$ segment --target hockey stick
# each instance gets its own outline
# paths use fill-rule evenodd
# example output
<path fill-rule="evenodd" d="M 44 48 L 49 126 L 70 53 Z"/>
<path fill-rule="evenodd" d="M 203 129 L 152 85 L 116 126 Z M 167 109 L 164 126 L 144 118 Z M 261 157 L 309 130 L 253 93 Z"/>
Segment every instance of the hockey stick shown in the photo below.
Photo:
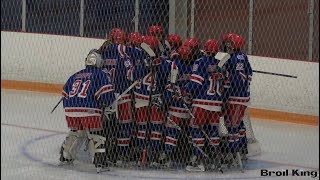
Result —
<path fill-rule="evenodd" d="M 145 43 L 141 43 L 141 45 L 140 45 L 143 50 L 151 57 L 155 57 L 156 55 L 149 45 Z"/>
<path fill-rule="evenodd" d="M 151 79 L 150 92 L 149 96 L 148 113 L 148 122 L 146 123 L 150 123 L 151 121 L 151 113 L 152 99 L 152 95 L 154 83 L 154 71 L 153 60 L 156 56 L 156 55 L 149 45 L 145 43 L 141 43 L 141 48 L 150 56 L 151 60 L 150 66 L 151 74 Z M 146 165 L 147 161 L 147 159 L 148 153 L 146 149 L 143 150 L 142 163 L 144 165 Z M 146 138 L 149 145 L 150 139 L 150 134 L 152 132 L 149 132 L 148 134 L 147 132 L 147 136 Z"/>
<path fill-rule="evenodd" d="M 157 42 L 159 42 L 158 47 L 159 45 L 159 50 L 162 52 L 164 52 L 165 48 L 164 50 L 164 47 L 160 41 Z"/>
<path fill-rule="evenodd" d="M 275 73 L 262 71 L 254 70 L 253 71 L 253 72 L 258 73 L 272 75 L 285 77 L 292 78 L 297 78 L 297 76 L 290 75 L 284 74 Z"/>
<path fill-rule="evenodd" d="M 58 106 L 62 101 L 64 98 L 63 96 L 60 100 L 52 110 L 51 113 L 53 113 Z"/>
<path fill-rule="evenodd" d="M 215 59 L 216 59 L 220 60 L 218 64 L 219 67 L 221 68 L 230 58 L 231 57 L 230 54 L 221 52 L 219 52 L 215 55 Z"/>
<path fill-rule="evenodd" d="M 170 44 L 167 40 L 165 40 L 165 44 L 171 51 L 172 48 Z"/>

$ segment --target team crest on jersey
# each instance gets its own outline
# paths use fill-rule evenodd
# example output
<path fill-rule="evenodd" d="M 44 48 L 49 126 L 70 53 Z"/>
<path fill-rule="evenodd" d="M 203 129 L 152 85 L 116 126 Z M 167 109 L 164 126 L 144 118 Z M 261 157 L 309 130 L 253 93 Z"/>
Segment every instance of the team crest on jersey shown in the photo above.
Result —
<path fill-rule="evenodd" d="M 241 54 L 242 55 L 237 55 L 237 59 L 241 60 L 245 60 L 245 57 Z"/>
<path fill-rule="evenodd" d="M 198 64 L 194 64 L 192 70 L 193 71 L 197 71 L 199 66 Z"/>

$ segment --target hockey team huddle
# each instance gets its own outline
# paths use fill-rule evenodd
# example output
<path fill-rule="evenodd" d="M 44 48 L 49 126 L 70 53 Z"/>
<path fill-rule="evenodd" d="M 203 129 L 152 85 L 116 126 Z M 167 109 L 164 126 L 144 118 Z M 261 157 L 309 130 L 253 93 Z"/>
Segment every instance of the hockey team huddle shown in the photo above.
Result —
<path fill-rule="evenodd" d="M 252 76 L 252 70 L 246 54 L 243 51 L 245 40 L 242 36 L 232 33 L 223 35 L 221 44 L 215 39 L 209 39 L 202 45 L 198 38 L 192 37 L 183 42 L 181 36 L 177 34 L 164 35 L 163 27 L 155 25 L 149 27 L 147 35 L 142 35 L 138 32 L 132 32 L 128 34 L 119 28 L 114 28 L 108 33 L 106 42 L 98 49 L 91 50 L 85 60 L 86 68 L 72 75 L 67 81 L 63 89 L 63 104 L 67 123 L 70 130 L 61 148 L 60 164 L 69 164 L 74 161 L 81 147 L 85 144 L 92 158 L 93 163 L 99 172 L 111 164 L 118 165 L 134 162 L 138 166 L 170 168 L 182 158 L 187 159 L 184 167 L 189 171 L 221 170 L 224 165 L 237 165 L 242 166 L 242 160 L 246 159 L 247 149 L 246 129 L 243 122 L 244 114 L 250 100 L 250 84 Z M 219 130 L 219 122 L 222 117 L 228 133 L 223 137 Z M 177 153 L 179 146 L 190 147 L 190 153 L 181 153 Z M 115 154 L 110 155 L 112 146 L 116 147 Z M 114 130 L 114 139 L 108 132 Z"/>

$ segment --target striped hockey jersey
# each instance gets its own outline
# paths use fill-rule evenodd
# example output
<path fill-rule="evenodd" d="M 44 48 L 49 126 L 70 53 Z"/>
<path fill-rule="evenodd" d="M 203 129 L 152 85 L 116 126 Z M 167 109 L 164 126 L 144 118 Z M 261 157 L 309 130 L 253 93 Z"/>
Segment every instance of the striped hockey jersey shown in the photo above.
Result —
<path fill-rule="evenodd" d="M 253 73 L 250 63 L 249 63 L 247 55 L 241 52 L 239 52 L 231 55 L 231 57 L 225 64 L 223 68 L 229 76 L 228 79 L 230 83 L 230 84 L 229 88 L 227 85 L 226 94 L 226 98 L 228 98 L 228 102 L 232 104 L 239 104 L 248 105 L 248 104 L 250 100 L 250 85 L 252 77 L 252 73 Z"/>
<path fill-rule="evenodd" d="M 107 70 L 110 74 L 115 91 L 115 92 L 120 94 L 126 90 L 130 85 L 131 83 L 128 79 L 129 74 L 130 76 L 132 64 L 131 60 L 128 55 L 127 56 L 126 49 L 127 47 L 121 44 L 112 44 L 110 48 L 102 54 L 103 62 L 103 68 Z"/>
<path fill-rule="evenodd" d="M 62 94 L 64 95 L 63 105 L 67 116 L 72 117 L 79 117 L 96 116 L 101 114 L 101 109 L 103 105 L 109 106 L 115 99 L 114 91 L 109 74 L 101 69 L 94 67 L 88 67 L 74 74 L 69 78 L 64 86 Z"/>
<path fill-rule="evenodd" d="M 218 70 L 217 66 L 219 61 L 213 57 L 203 56 L 195 62 L 193 66 L 193 70 L 190 81 L 185 87 L 186 91 L 192 94 L 193 98 L 193 102 L 192 106 L 199 107 L 211 111 L 221 111 L 222 100 L 223 96 L 224 76 Z"/>

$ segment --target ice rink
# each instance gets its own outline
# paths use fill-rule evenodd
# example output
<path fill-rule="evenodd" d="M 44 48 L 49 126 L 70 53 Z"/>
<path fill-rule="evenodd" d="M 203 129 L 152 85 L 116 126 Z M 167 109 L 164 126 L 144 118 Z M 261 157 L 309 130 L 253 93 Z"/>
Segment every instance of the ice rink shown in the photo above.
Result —
<path fill-rule="evenodd" d="M 264 177 L 260 175 L 261 169 L 275 170 L 290 169 L 295 169 L 317 171 L 319 175 L 319 127 L 261 120 L 253 120 L 252 123 L 255 135 L 261 144 L 262 154 L 255 157 L 251 157 L 246 165 L 244 173 L 234 170 L 225 170 L 224 174 L 213 172 L 207 172 L 191 173 L 184 170 L 152 170 L 130 169 L 115 168 L 111 167 L 111 171 L 97 174 L 93 165 L 85 161 L 77 161 L 73 167 L 58 167 L 59 150 L 68 130 L 64 118 L 61 104 L 54 113 L 50 114 L 51 110 L 59 100 L 61 96 L 54 94 L 38 93 L 21 91 L 5 90 L 1 90 L 1 179 L 20 179 L 41 180 L 45 179 L 54 180 L 64 179 L 71 180 L 91 179 L 96 180 L 101 179 L 105 180 L 114 179 L 159 179 L 164 180 L 197 179 L 201 180 L 210 179 L 313 179 L 310 177 L 293 177 L 290 175 L 287 177 Z M 85 156 L 84 151 L 80 155 Z M 319 176 L 314 178 L 319 180 Z"/>

